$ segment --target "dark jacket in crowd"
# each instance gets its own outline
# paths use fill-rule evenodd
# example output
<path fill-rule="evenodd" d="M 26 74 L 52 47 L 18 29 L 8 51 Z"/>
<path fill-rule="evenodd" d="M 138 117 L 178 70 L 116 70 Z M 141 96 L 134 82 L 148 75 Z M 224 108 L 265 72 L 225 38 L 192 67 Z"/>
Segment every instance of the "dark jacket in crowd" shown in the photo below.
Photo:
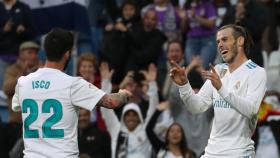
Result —
<path fill-rule="evenodd" d="M 164 43 L 167 39 L 163 33 L 157 29 L 151 30 L 153 31 L 148 32 L 144 30 L 143 25 L 139 25 L 131 32 L 130 37 L 131 40 L 128 42 L 130 42 L 129 47 L 130 45 L 129 51 L 130 49 L 130 55 L 128 58 L 127 70 L 143 70 L 147 69 L 147 68 L 150 63 L 154 63 L 156 64 L 160 56 L 163 51 L 163 45 Z"/>
<path fill-rule="evenodd" d="M 87 154 L 93 158 L 111 158 L 111 142 L 109 134 L 98 129 L 96 125 L 94 124 L 92 124 L 87 127 L 87 128 L 83 130 L 79 130 L 78 135 L 78 143 L 80 154 Z"/>
<path fill-rule="evenodd" d="M 21 2 L 17 1 L 14 5 L 10 10 L 6 10 L 4 5 L 3 2 L 0 2 L 0 55 L 4 55 L 2 54 L 9 55 L 17 55 L 18 53 L 18 49 L 20 44 L 24 41 L 33 39 L 35 36 L 35 27 L 33 21 L 32 22 L 31 12 L 30 8 L 25 4 Z M 11 32 L 4 32 L 3 30 L 5 25 L 9 20 L 13 23 Z M 24 33 L 18 34 L 16 30 L 19 25 L 23 25 L 25 29 Z"/>

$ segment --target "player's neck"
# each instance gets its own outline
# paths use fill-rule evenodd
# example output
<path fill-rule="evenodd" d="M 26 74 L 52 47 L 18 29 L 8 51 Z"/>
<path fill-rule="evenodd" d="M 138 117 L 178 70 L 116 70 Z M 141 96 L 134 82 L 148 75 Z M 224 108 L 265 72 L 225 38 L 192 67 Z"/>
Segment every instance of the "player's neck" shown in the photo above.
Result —
<path fill-rule="evenodd" d="M 64 67 L 64 65 L 58 62 L 48 61 L 47 60 L 44 66 L 45 68 L 49 68 L 58 69 L 58 70 L 63 71 Z"/>
<path fill-rule="evenodd" d="M 240 66 L 248 60 L 248 58 L 244 55 L 246 54 L 242 54 L 238 56 L 237 56 L 233 62 L 228 64 L 230 73 L 234 71 Z"/>

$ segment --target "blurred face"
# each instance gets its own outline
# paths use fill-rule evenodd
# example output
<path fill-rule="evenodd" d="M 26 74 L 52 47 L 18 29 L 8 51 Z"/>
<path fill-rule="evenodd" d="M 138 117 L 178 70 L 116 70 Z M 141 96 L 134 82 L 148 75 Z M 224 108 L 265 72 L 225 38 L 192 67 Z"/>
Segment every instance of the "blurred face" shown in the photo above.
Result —
<path fill-rule="evenodd" d="M 20 55 L 19 57 L 22 62 L 27 64 L 28 67 L 31 68 L 37 65 L 38 63 L 38 49 L 31 48 L 28 48 L 21 50 Z"/>
<path fill-rule="evenodd" d="M 167 54 L 167 59 L 170 60 L 168 61 L 173 60 L 178 63 L 179 62 L 183 59 L 184 54 L 182 49 L 179 43 L 171 43 L 169 46 Z"/>
<path fill-rule="evenodd" d="M 237 43 L 232 34 L 232 28 L 226 28 L 228 29 L 220 30 L 217 34 L 216 39 L 218 50 L 218 51 L 222 57 L 225 62 L 230 64 L 235 61 L 238 53 L 237 52 Z"/>
<path fill-rule="evenodd" d="M 122 12 L 123 16 L 126 20 L 131 19 L 135 14 L 136 10 L 134 6 L 129 4 L 126 4 L 123 8 Z"/>
<path fill-rule="evenodd" d="M 171 125 L 170 129 L 167 136 L 168 136 L 168 141 L 170 144 L 177 145 L 181 142 L 182 138 L 182 131 L 179 125 L 178 124 L 174 124 L 172 125 Z"/>
<path fill-rule="evenodd" d="M 124 122 L 129 131 L 133 131 L 138 125 L 140 122 L 140 120 L 138 115 L 135 111 L 129 110 L 131 111 L 127 111 L 124 116 Z"/>
<path fill-rule="evenodd" d="M 83 129 L 87 127 L 88 127 L 88 126 L 90 122 L 90 111 L 84 109 L 80 109 L 79 113 L 78 128 Z"/>
<path fill-rule="evenodd" d="M 152 10 L 150 10 L 144 15 L 143 24 L 144 22 L 144 27 L 145 31 L 151 31 L 155 29 L 157 24 L 157 19 L 156 12 Z"/>
<path fill-rule="evenodd" d="M 93 64 L 92 63 L 92 62 L 85 60 L 83 61 L 82 61 L 80 66 L 79 68 L 79 72 L 84 79 L 88 80 L 92 77 L 95 72 L 95 69 Z"/>

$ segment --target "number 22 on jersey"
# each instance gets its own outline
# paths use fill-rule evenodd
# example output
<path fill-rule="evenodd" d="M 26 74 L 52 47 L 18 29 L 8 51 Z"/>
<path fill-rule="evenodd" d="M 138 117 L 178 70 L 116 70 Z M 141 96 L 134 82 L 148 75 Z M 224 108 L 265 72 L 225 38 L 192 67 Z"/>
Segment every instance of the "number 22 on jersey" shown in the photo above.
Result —
<path fill-rule="evenodd" d="M 38 109 L 38 105 L 36 101 L 32 99 L 24 99 L 22 105 L 22 113 L 27 113 L 27 112 L 29 108 L 29 115 L 25 118 L 24 123 L 24 138 L 39 138 L 39 130 L 37 129 L 30 129 L 29 126 L 38 119 L 39 112 L 44 113 L 50 113 L 50 109 L 53 108 L 53 115 L 52 115 L 47 119 L 46 119 L 42 125 L 42 128 L 43 138 L 63 138 L 64 136 L 64 130 L 62 129 L 52 129 L 51 127 L 55 124 L 60 121 L 63 115 L 61 103 L 58 100 L 54 99 L 48 99 L 44 101 L 42 105 L 42 109 Z"/>

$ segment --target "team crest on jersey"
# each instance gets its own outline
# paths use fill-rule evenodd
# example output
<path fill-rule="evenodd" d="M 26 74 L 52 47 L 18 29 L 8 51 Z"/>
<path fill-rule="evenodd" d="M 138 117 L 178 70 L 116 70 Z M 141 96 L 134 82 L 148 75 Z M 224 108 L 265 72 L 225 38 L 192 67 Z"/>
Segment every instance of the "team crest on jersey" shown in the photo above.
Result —
<path fill-rule="evenodd" d="M 220 78 L 223 78 L 227 72 L 227 69 L 222 69 L 220 73 Z"/>
<path fill-rule="evenodd" d="M 237 81 L 234 87 L 236 90 L 239 89 L 240 85 L 240 81 Z"/>

